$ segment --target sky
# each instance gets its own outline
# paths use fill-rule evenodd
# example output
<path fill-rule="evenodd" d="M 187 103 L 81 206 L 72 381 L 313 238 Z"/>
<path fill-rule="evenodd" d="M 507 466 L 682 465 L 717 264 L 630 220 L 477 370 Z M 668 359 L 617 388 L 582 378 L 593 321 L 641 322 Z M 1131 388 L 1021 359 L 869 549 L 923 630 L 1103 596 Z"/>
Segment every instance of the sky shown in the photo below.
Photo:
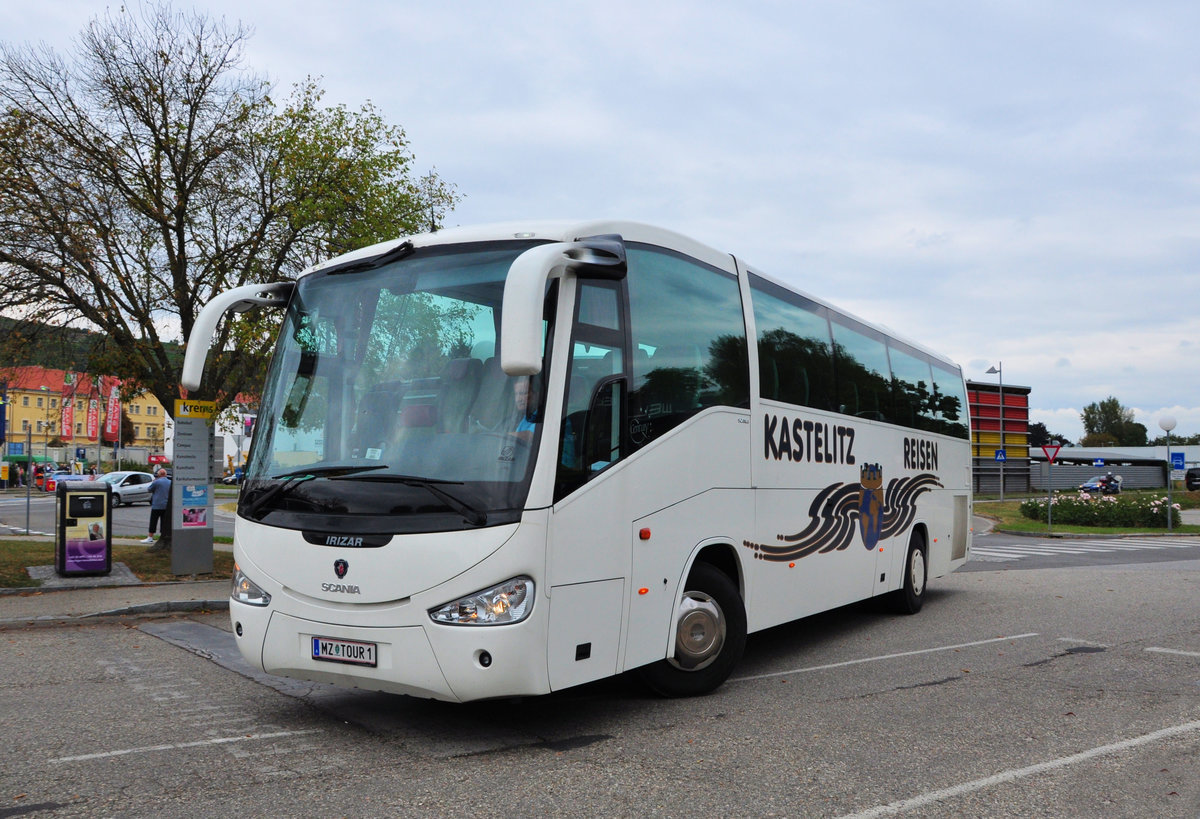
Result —
<path fill-rule="evenodd" d="M 319 78 L 328 103 L 357 108 L 369 101 L 407 133 L 418 174 L 434 169 L 465 197 L 445 224 L 464 225 L 528 218 L 628 218 L 670 228 L 740 257 L 773 276 L 949 356 L 973 379 L 1029 387 L 1031 418 L 1072 441 L 1083 437 L 1082 408 L 1113 396 L 1156 436 L 1165 415 L 1176 418 L 1175 436 L 1200 433 L 1200 48 L 1200 3 L 1108 0 L 930 2 L 623 0 L 584 4 L 567 0 L 411 2 L 407 0 L 213 0 L 177 6 L 250 27 L 244 65 L 274 81 L 281 96 L 308 76 Z M 76 0 L 44 0 L 36 4 L 0 3 L 0 40 L 44 44 L 69 54 L 75 37 L 104 6 Z"/>

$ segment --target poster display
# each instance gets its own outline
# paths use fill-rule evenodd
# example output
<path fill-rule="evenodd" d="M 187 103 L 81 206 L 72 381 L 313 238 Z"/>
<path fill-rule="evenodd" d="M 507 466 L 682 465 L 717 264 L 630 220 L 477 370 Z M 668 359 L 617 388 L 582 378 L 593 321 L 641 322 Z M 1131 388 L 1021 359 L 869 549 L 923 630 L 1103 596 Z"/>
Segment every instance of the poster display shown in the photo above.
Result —
<path fill-rule="evenodd" d="M 216 413 L 215 402 L 182 399 L 175 402 L 174 472 L 172 486 L 173 524 L 172 571 L 176 574 L 212 572 L 213 525 L 213 493 L 211 467 L 214 438 L 213 419 Z"/>

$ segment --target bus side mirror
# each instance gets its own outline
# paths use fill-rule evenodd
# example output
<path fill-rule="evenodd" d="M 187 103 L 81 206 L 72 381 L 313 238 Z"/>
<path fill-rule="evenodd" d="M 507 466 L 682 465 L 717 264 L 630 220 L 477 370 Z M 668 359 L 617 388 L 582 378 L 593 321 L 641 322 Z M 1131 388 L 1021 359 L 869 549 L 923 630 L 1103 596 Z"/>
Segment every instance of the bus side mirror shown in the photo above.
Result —
<path fill-rule="evenodd" d="M 575 242 L 563 242 L 537 246 L 522 253 L 511 265 L 506 279 L 503 297 L 500 352 L 501 369 L 510 376 L 533 375 L 541 371 L 542 314 L 546 282 L 569 272 L 581 278 L 621 280 L 627 273 L 626 255 L 623 240 L 619 235 L 604 235 L 581 239 Z"/>
<path fill-rule="evenodd" d="M 184 363 L 181 376 L 181 385 L 190 391 L 199 389 L 208 353 L 217 324 L 224 314 L 230 310 L 243 312 L 254 306 L 285 307 L 295 286 L 295 282 L 280 282 L 269 284 L 246 285 L 221 293 L 208 302 L 197 316 L 187 342 Z"/>

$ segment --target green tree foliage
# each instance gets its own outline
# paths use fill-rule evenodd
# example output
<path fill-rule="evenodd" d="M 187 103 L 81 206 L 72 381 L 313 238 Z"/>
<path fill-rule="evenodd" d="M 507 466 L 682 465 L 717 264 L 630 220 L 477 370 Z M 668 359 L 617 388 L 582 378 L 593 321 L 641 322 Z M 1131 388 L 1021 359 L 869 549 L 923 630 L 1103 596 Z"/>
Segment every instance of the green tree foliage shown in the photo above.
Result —
<path fill-rule="evenodd" d="M 200 308 L 216 293 L 242 284 L 285 281 L 318 259 L 437 225 L 459 197 L 454 188 L 431 173 L 415 180 L 406 135 L 368 103 L 358 110 L 323 106 L 317 81 L 302 82 L 280 107 L 272 100 L 269 84 L 242 65 L 247 30 L 195 14 L 177 13 L 166 5 L 105 13 L 82 31 L 73 54 L 63 57 L 46 48 L 0 45 L 0 313 L 20 317 L 31 331 L 7 335 L 9 343 L 45 346 L 59 341 L 55 334 L 35 331 L 41 325 L 90 329 L 104 338 L 76 368 L 120 376 L 155 395 L 169 409 L 179 394 L 179 342 L 185 341 Z M 221 324 L 207 368 L 205 396 L 225 404 L 238 392 L 255 390 L 280 317 L 251 312 Z"/>
<path fill-rule="evenodd" d="M 1091 447 L 1110 445 L 1125 446 L 1146 446 L 1148 432 L 1145 426 L 1134 421 L 1134 411 L 1121 405 L 1118 399 L 1111 396 L 1101 401 L 1092 403 L 1083 409 L 1081 417 L 1085 432 L 1084 438 L 1080 442 L 1082 446 Z"/>
<path fill-rule="evenodd" d="M 1051 432 L 1045 425 L 1039 422 L 1032 422 L 1028 424 L 1029 442 L 1031 446 L 1038 447 L 1049 444 L 1069 442 L 1067 436 Z"/>
<path fill-rule="evenodd" d="M 1179 435 L 1172 433 L 1169 442 L 1171 446 L 1176 447 L 1194 445 L 1200 445 L 1200 433 L 1189 435 Z M 1148 442 L 1152 446 L 1166 446 L 1168 443 L 1167 435 L 1161 434 Z"/>

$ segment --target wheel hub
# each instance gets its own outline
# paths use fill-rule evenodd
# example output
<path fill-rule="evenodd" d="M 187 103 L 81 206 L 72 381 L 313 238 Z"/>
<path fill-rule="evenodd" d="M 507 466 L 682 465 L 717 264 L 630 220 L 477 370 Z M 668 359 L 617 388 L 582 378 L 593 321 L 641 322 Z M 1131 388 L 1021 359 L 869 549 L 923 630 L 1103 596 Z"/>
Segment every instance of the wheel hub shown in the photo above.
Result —
<path fill-rule="evenodd" d="M 918 596 L 922 595 L 925 581 L 925 565 L 924 554 L 922 550 L 916 549 L 914 552 L 911 564 L 911 580 L 914 593 Z"/>
<path fill-rule="evenodd" d="M 678 609 L 675 653 L 670 663 L 683 670 L 699 670 L 707 666 L 719 655 L 725 639 L 726 625 L 722 610 L 712 597 L 701 592 L 687 591 L 684 596 Z"/>

